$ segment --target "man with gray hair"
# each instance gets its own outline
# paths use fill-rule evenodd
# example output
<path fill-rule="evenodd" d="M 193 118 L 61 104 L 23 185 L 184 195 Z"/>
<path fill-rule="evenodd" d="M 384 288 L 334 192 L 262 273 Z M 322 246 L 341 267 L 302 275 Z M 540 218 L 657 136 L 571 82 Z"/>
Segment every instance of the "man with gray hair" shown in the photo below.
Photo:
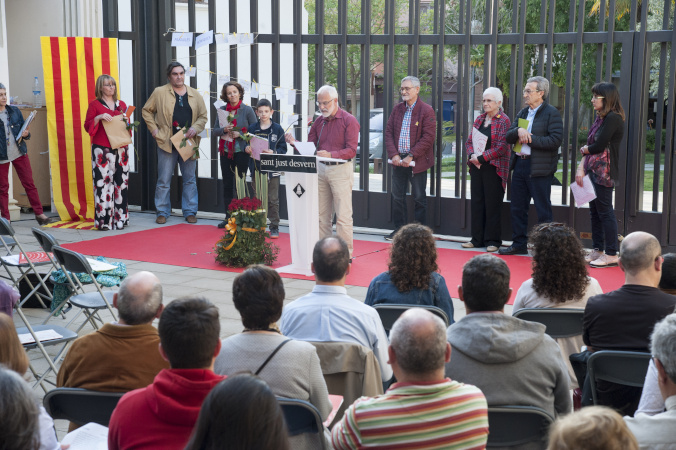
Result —
<path fill-rule="evenodd" d="M 317 91 L 317 104 L 322 115 L 316 119 L 308 135 L 308 141 L 316 144 L 316 156 L 333 159 L 330 161 L 320 160 L 318 166 L 319 236 L 321 240 L 332 235 L 333 212 L 336 212 L 336 234 L 347 243 L 351 258 L 353 251 L 353 224 L 352 191 L 354 180 L 353 160 L 356 155 L 360 129 L 360 125 L 356 118 L 340 107 L 336 88 L 326 84 Z M 287 142 L 293 146 L 296 138 L 288 132 L 285 136 Z"/>
<path fill-rule="evenodd" d="M 621 242 L 619 264 L 625 275 L 625 284 L 617 290 L 589 298 L 583 317 L 583 340 L 589 351 L 616 350 L 648 352 L 651 332 L 655 323 L 674 312 L 676 305 L 676 296 L 662 292 L 657 287 L 661 278 L 663 261 L 660 244 L 654 236 L 644 232 L 632 232 Z M 626 387 L 599 380 L 597 384 L 597 393 L 600 404 L 614 407 L 631 416 L 637 408 L 641 393 L 641 388 Z M 583 398 L 583 405 L 589 404 L 590 398 L 585 394 Z"/>
<path fill-rule="evenodd" d="M 520 111 L 512 122 L 505 139 L 510 144 L 521 144 L 514 147 L 509 169 L 513 171 L 511 187 L 511 200 L 512 246 L 498 250 L 501 255 L 527 254 L 528 213 L 532 197 L 537 215 L 537 223 L 552 222 L 551 186 L 559 158 L 558 150 L 562 142 L 563 132 L 563 123 L 559 111 L 546 101 L 549 94 L 549 81 L 543 77 L 537 76 L 528 79 L 522 95 L 527 106 Z"/>
<path fill-rule="evenodd" d="M 387 122 L 385 134 L 385 141 L 388 157 L 392 162 L 393 167 L 392 182 L 392 213 L 394 224 L 394 231 L 384 239 L 392 240 L 397 230 L 408 223 L 408 216 L 406 192 L 410 181 L 412 195 L 414 199 L 414 217 L 416 222 L 426 225 L 426 216 L 427 196 L 426 192 L 427 180 L 427 170 L 434 165 L 434 149 L 436 126 L 436 120 L 434 110 L 419 98 L 420 84 L 419 79 L 413 76 L 407 76 L 401 80 L 400 94 L 403 101 L 395 106 Z"/>
<path fill-rule="evenodd" d="M 633 417 L 625 417 L 624 419 L 630 429 L 635 436 L 641 448 L 674 448 L 676 441 L 676 314 L 671 314 L 656 324 L 651 337 L 651 351 L 657 372 L 659 388 L 665 403 L 666 411 L 652 416 L 640 413 Z"/>
<path fill-rule="evenodd" d="M 130 276 L 123 281 L 118 292 L 114 294 L 113 304 L 118 310 L 120 321 L 104 324 L 99 330 L 76 339 L 67 354 L 58 374 L 57 383 L 58 387 L 74 387 L 100 391 L 117 392 L 124 392 L 148 386 L 162 369 L 169 368 L 169 363 L 163 359 L 158 350 L 160 341 L 157 329 L 152 324 L 153 320 L 159 317 L 163 310 L 162 299 L 163 295 L 160 280 L 152 273 L 144 271 Z"/>
<path fill-rule="evenodd" d="M 445 325 L 442 320 L 428 311 L 418 308 L 406 310 L 395 323 L 390 333 L 389 360 L 397 380 L 384 395 L 373 397 L 363 397 L 352 404 L 332 430 L 333 448 L 338 449 L 375 448 L 448 448 L 479 449 L 485 447 L 488 433 L 487 408 L 486 399 L 480 390 L 474 386 L 453 381 L 444 377 L 444 366 L 451 358 L 451 346 L 446 342 Z"/>

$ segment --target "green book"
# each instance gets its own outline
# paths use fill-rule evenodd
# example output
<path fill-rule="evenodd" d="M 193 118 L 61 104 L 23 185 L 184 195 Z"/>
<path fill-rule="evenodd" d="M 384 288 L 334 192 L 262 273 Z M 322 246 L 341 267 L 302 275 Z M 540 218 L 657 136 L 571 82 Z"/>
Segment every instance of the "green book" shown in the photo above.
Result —
<path fill-rule="evenodd" d="M 518 127 L 521 128 L 528 129 L 529 122 L 527 119 L 519 118 L 518 121 Z M 522 145 L 520 142 L 516 142 L 518 143 L 513 147 L 513 151 L 518 154 L 520 154 L 521 153 Z"/>

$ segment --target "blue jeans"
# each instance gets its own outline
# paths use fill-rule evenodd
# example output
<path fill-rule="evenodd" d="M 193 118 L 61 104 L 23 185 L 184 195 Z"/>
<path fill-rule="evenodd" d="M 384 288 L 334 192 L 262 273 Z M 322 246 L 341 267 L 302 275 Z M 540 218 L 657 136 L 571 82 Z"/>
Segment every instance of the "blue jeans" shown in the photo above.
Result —
<path fill-rule="evenodd" d="M 412 194 L 414 198 L 415 206 L 414 213 L 415 221 L 421 224 L 426 224 L 426 213 L 427 199 L 426 195 L 427 175 L 427 171 L 415 174 L 413 174 L 411 167 L 402 167 L 394 166 L 392 177 L 392 197 L 393 201 L 392 208 L 395 231 L 408 223 L 408 215 L 406 197 L 406 193 L 408 182 L 410 181 Z"/>
<path fill-rule="evenodd" d="M 182 203 L 182 211 L 184 217 L 197 214 L 198 205 L 198 192 L 196 182 L 196 160 L 183 161 L 176 149 L 172 149 L 172 153 L 169 153 L 157 147 L 158 163 L 158 177 L 155 195 L 155 204 L 157 216 L 163 216 L 168 217 L 171 213 L 170 185 L 172 176 L 177 163 L 178 162 L 181 172 L 183 182 Z"/>
<path fill-rule="evenodd" d="M 511 207 L 512 231 L 514 248 L 523 249 L 527 247 L 528 237 L 528 213 L 532 197 L 536 210 L 538 223 L 552 222 L 552 210 L 550 198 L 553 175 L 538 177 L 531 177 L 531 160 L 518 157 L 512 176 Z"/>
<path fill-rule="evenodd" d="M 590 202 L 590 211 L 592 230 L 592 238 L 593 248 L 602 251 L 609 255 L 616 255 L 618 247 L 617 232 L 617 223 L 612 202 L 614 188 L 600 185 L 592 181 L 597 198 Z"/>

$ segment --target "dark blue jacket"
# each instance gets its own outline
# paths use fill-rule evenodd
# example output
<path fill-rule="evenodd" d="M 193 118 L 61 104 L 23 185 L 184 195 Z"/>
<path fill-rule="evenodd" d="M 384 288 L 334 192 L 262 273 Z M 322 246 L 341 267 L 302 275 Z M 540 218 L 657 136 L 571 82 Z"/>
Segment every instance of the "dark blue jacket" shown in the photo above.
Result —
<path fill-rule="evenodd" d="M 259 121 L 249 127 L 247 131 L 251 134 L 256 136 L 263 137 L 268 137 L 269 147 L 275 154 L 286 154 L 287 150 L 286 142 L 284 136 L 284 130 L 281 125 L 271 120 L 271 127 L 265 130 L 261 130 Z M 260 161 L 256 161 L 252 157 L 249 163 L 251 172 L 253 173 L 255 168 L 260 171 Z M 279 176 L 279 173 L 268 173 L 268 177 Z"/>
<path fill-rule="evenodd" d="M 19 133 L 24 123 L 24 119 L 22 113 L 18 108 L 8 105 L 5 106 L 8 113 L 10 123 L 10 127 L 16 141 L 18 142 L 19 138 Z M 0 119 L 0 160 L 7 160 L 7 141 L 5 133 L 6 127 L 4 122 Z M 30 138 L 30 134 L 18 144 L 19 150 L 22 155 L 26 155 L 27 151 L 27 147 L 25 141 Z"/>

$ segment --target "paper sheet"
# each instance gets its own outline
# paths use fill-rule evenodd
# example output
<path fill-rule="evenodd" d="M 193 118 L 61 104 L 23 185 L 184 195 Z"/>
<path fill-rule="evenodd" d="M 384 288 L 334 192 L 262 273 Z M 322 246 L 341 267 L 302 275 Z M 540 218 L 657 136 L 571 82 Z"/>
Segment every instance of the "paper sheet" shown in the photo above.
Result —
<path fill-rule="evenodd" d="M 17 142 L 17 144 L 21 142 L 23 138 L 22 136 L 24 132 L 30 125 L 34 118 L 36 114 L 36 112 L 34 109 L 25 120 L 23 125 L 18 134 L 19 138 Z"/>
<path fill-rule="evenodd" d="M 215 41 L 217 45 L 222 44 L 228 44 L 228 35 L 223 33 L 216 33 L 215 37 Z"/>
<path fill-rule="evenodd" d="M 531 155 L 531 150 L 529 144 L 521 144 L 519 141 L 513 148 L 514 153 L 525 155 Z M 518 120 L 518 127 L 528 130 L 529 122 L 527 119 L 520 118 Z"/>
<path fill-rule="evenodd" d="M 232 33 L 228 35 L 228 41 L 229 45 L 237 45 L 239 40 L 239 38 L 236 33 Z"/>
<path fill-rule="evenodd" d="M 409 164 L 409 167 L 415 167 L 415 161 L 412 160 Z M 391 159 L 388 159 L 388 164 L 393 164 Z"/>
<path fill-rule="evenodd" d="M 575 182 L 571 183 L 570 187 L 572 192 L 575 199 L 576 207 L 580 207 L 588 203 L 596 198 L 595 190 L 590 179 L 588 175 L 585 175 L 583 179 L 583 186 L 581 187 Z"/>
<path fill-rule="evenodd" d="M 50 330 L 35 331 L 36 336 L 41 342 L 43 341 L 54 340 L 63 338 L 63 336 L 53 330 L 49 329 Z M 32 334 L 28 333 L 20 334 L 18 336 L 21 343 L 22 344 L 34 343 L 35 341 Z"/>
<path fill-rule="evenodd" d="M 246 93 L 248 93 L 250 91 L 251 87 L 251 81 L 247 80 L 241 80 L 239 81 L 243 88 L 245 92 Z"/>
<path fill-rule="evenodd" d="M 226 103 L 220 99 L 217 99 L 213 104 L 214 106 L 217 110 L 221 108 L 221 107 L 226 105 Z"/>
<path fill-rule="evenodd" d="M 230 81 L 230 76 L 228 75 L 220 75 L 219 73 L 218 78 L 218 85 L 222 85 Z"/>
<path fill-rule="evenodd" d="M 487 142 L 488 137 L 477 129 L 472 127 L 472 143 L 474 150 L 474 154 L 478 156 L 484 153 Z"/>
<path fill-rule="evenodd" d="M 249 42 L 249 33 L 240 33 L 238 36 L 238 43 L 241 44 L 248 44 Z"/>
<path fill-rule="evenodd" d="M 197 36 L 195 42 L 195 49 L 198 49 L 202 47 L 207 46 L 213 43 L 213 30 L 211 30 Z"/>
<path fill-rule="evenodd" d="M 196 76 L 196 67 L 195 67 L 192 66 L 187 69 L 185 73 L 185 76 L 189 77 L 193 77 Z"/>
<path fill-rule="evenodd" d="M 193 156 L 194 152 L 193 147 L 194 149 L 195 143 L 190 139 L 186 139 L 186 145 L 183 147 L 179 147 L 182 141 L 184 136 L 182 129 L 170 138 L 170 140 L 185 162 L 186 161 Z"/>
<path fill-rule="evenodd" d="M 219 108 L 218 110 L 217 108 L 217 113 L 219 121 L 219 125 L 222 129 L 223 128 L 228 125 L 228 123 L 227 118 L 229 113 L 225 110 Z"/>
<path fill-rule="evenodd" d="M 258 98 L 259 96 L 259 84 L 254 82 L 254 83 L 251 84 L 250 96 L 253 98 Z"/>
<path fill-rule="evenodd" d="M 281 101 L 282 99 L 286 97 L 288 91 L 287 90 L 287 89 L 280 87 L 275 87 L 275 95 L 276 99 Z"/>
<path fill-rule="evenodd" d="M 288 92 L 288 105 L 291 106 L 295 106 L 296 104 L 296 90 L 292 89 L 289 89 Z"/>
<path fill-rule="evenodd" d="M 172 38 L 171 47 L 191 47 L 193 40 L 193 32 L 172 32 Z"/>
<path fill-rule="evenodd" d="M 304 142 L 296 141 L 295 144 L 295 148 L 299 151 L 301 155 L 309 156 L 314 155 L 316 151 L 316 147 L 314 143 L 315 142 Z"/>
<path fill-rule="evenodd" d="M 86 258 L 90 265 L 93 271 L 98 272 L 103 272 L 116 269 L 118 267 L 117 266 L 107 263 L 94 259 L 90 258 Z"/>
<path fill-rule="evenodd" d="M 256 160 L 260 160 L 260 153 L 269 151 L 269 143 L 267 139 L 261 138 L 257 136 L 253 136 L 249 144 L 252 150 L 252 157 Z"/>
<path fill-rule="evenodd" d="M 69 450 L 107 450 L 108 446 L 107 438 L 108 436 L 108 428 L 96 423 L 89 423 L 67 434 L 60 443 L 63 445 L 70 445 Z"/>

